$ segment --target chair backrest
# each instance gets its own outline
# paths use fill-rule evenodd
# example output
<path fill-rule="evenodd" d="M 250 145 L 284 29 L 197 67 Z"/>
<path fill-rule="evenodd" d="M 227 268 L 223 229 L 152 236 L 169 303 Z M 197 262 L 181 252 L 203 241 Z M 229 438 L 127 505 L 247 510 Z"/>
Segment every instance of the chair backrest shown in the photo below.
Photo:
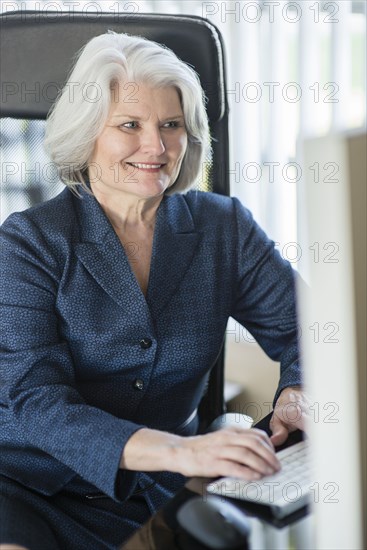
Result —
<path fill-rule="evenodd" d="M 44 121 L 50 108 L 66 81 L 76 54 L 85 43 L 93 37 L 111 30 L 142 36 L 168 46 L 184 61 L 193 67 L 199 76 L 208 101 L 206 106 L 213 140 L 213 154 L 203 167 L 202 189 L 226 195 L 229 195 L 228 112 L 224 50 L 222 38 L 217 28 L 206 20 L 196 16 L 130 13 L 125 14 L 60 12 L 16 11 L 0 15 L 1 35 L 0 41 L 1 59 L 0 73 L 1 79 L 1 146 L 5 168 L 2 180 L 1 198 L 16 197 L 27 189 L 28 203 L 24 207 L 49 198 L 61 190 L 51 178 L 52 185 L 45 185 L 51 176 L 46 156 L 42 156 L 42 145 Z M 224 347 L 212 370 L 207 393 L 200 407 L 200 415 L 203 421 L 202 429 L 216 417 L 224 412 L 223 392 L 224 380 Z M 15 202 L 8 211 L 23 209 Z M 19 132 L 23 133 L 23 146 L 19 149 Z M 33 165 L 29 166 L 29 157 L 34 157 Z M 15 124 L 19 118 L 23 122 Z"/>

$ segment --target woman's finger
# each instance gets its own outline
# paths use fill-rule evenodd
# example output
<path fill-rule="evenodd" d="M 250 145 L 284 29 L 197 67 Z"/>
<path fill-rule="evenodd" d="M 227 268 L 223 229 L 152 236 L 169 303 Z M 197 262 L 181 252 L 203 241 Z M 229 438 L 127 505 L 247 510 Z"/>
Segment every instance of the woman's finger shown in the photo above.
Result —
<path fill-rule="evenodd" d="M 278 470 L 278 466 L 272 464 L 257 453 L 255 449 L 237 446 L 228 446 L 222 448 L 219 453 L 220 459 L 226 459 L 237 465 L 244 466 L 262 475 L 270 475 L 274 473 Z"/>
<path fill-rule="evenodd" d="M 222 432 L 225 437 L 223 441 L 225 446 L 230 446 L 249 449 L 257 456 L 267 463 L 273 470 L 279 469 L 279 461 L 275 454 L 273 445 L 266 433 L 260 430 L 250 429 L 248 430 L 237 431 L 234 433 L 230 431 L 226 434 L 224 429 Z"/>

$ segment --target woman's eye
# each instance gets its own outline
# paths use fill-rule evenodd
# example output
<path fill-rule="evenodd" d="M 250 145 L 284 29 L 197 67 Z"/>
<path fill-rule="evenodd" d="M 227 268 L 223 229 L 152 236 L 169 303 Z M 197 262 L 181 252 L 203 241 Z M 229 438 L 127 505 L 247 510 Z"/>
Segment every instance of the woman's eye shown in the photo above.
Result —
<path fill-rule="evenodd" d="M 118 126 L 121 128 L 134 129 L 138 129 L 139 125 L 137 121 L 130 121 Z M 169 121 L 162 125 L 163 128 L 176 128 L 180 126 L 180 122 L 178 121 Z"/>
<path fill-rule="evenodd" d="M 131 122 L 122 123 L 124 124 L 120 125 L 120 128 L 123 128 L 134 129 L 138 127 L 138 123 L 135 121 L 129 121 Z"/>
<path fill-rule="evenodd" d="M 179 126 L 179 121 L 170 121 L 166 123 L 165 122 L 164 127 L 174 128 Z M 168 125 L 170 126 L 167 126 Z"/>

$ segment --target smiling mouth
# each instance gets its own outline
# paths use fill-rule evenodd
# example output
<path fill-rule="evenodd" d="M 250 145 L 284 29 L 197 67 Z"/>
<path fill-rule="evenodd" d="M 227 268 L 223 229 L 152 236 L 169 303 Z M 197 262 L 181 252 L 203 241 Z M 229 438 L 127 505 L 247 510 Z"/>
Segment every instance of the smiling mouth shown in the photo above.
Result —
<path fill-rule="evenodd" d="M 144 170 L 158 170 L 164 166 L 166 165 L 164 164 L 154 164 L 140 163 L 136 163 L 128 162 L 125 164 L 128 164 L 136 168 Z"/>

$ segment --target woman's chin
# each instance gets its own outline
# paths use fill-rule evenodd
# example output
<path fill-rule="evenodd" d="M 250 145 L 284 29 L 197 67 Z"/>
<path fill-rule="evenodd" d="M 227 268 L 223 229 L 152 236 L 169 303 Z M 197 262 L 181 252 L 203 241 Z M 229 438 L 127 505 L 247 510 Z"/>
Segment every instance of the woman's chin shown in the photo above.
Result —
<path fill-rule="evenodd" d="M 142 197 L 151 198 L 158 196 L 163 195 L 166 190 L 169 186 L 169 182 L 158 181 L 154 182 L 142 182 L 137 185 L 136 192 L 138 194 Z"/>
<path fill-rule="evenodd" d="M 136 177 L 134 182 L 123 181 L 119 182 L 102 182 L 100 181 L 96 182 L 92 181 L 91 186 L 93 191 L 100 195 L 119 196 L 122 194 L 130 195 L 134 195 L 140 199 L 147 199 L 162 196 L 171 184 L 171 180 L 168 178 L 159 178 L 142 178 L 138 180 Z"/>

